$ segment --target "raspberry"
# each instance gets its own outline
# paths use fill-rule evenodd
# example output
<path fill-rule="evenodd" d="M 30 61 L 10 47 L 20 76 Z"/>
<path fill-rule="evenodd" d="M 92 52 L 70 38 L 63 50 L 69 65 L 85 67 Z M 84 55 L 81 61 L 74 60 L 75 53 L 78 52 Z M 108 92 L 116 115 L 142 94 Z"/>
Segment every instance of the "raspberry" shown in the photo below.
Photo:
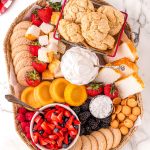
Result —
<path fill-rule="evenodd" d="M 23 131 L 25 131 L 25 127 L 28 126 L 29 128 L 30 124 L 29 122 L 21 122 L 21 127 Z"/>
<path fill-rule="evenodd" d="M 27 111 L 24 107 L 20 107 L 18 110 L 18 113 L 21 114 L 25 114 Z"/>
<path fill-rule="evenodd" d="M 25 120 L 25 116 L 22 114 L 18 114 L 16 118 L 19 122 L 24 122 Z"/>
<path fill-rule="evenodd" d="M 26 136 L 29 140 L 31 140 L 31 136 L 30 133 L 27 133 Z"/>
<path fill-rule="evenodd" d="M 26 134 L 30 133 L 30 127 L 26 126 L 25 129 L 25 133 L 28 133 Z"/>
<path fill-rule="evenodd" d="M 34 114 L 34 112 L 28 112 L 25 114 L 25 118 L 27 121 L 31 121 L 32 118 Z"/>

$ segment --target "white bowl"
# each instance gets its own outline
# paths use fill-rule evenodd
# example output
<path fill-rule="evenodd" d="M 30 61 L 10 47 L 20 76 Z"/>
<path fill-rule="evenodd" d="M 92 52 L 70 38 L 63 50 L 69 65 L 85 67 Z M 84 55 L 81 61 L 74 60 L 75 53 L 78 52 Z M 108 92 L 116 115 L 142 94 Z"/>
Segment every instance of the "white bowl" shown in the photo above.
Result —
<path fill-rule="evenodd" d="M 78 121 L 79 119 L 75 112 L 69 107 L 65 105 L 57 103 L 52 103 L 54 104 L 50 104 L 43 107 L 38 110 L 41 110 L 42 111 L 46 109 L 51 107 L 55 107 L 57 105 L 62 107 L 69 111 L 75 116 Z M 69 146 L 70 147 L 59 149 L 60 150 L 67 150 L 71 148 L 72 146 L 73 148 L 73 145 L 77 142 L 80 132 L 80 126 L 79 124 L 78 133 L 73 141 Z M 40 113 L 38 112 L 36 112 L 33 117 L 30 124 L 30 133 L 32 141 L 34 142 L 33 137 L 33 132 L 32 131 L 35 117 Z M 36 144 L 37 147 L 42 150 L 50 150 L 44 147 L 39 144 Z"/>

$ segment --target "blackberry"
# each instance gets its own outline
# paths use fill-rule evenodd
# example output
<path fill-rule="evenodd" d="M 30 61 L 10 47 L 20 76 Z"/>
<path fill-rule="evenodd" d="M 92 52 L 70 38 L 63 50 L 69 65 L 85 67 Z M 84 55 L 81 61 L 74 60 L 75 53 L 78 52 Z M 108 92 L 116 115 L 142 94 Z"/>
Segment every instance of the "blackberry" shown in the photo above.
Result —
<path fill-rule="evenodd" d="M 107 128 L 111 125 L 108 123 L 101 123 L 100 126 L 100 128 Z"/>
<path fill-rule="evenodd" d="M 88 122 L 89 126 L 93 129 L 91 130 L 96 130 L 96 129 L 98 126 L 99 125 L 98 121 L 96 121 L 92 118 L 90 118 Z"/>
<path fill-rule="evenodd" d="M 88 111 L 84 111 L 86 112 L 83 112 L 78 115 L 81 122 L 81 123 L 87 120 L 91 115 L 92 114 Z"/>
<path fill-rule="evenodd" d="M 81 126 L 80 135 L 85 135 L 86 133 L 85 127 L 83 126 Z"/>
<path fill-rule="evenodd" d="M 80 112 L 80 107 L 72 107 L 73 111 L 78 115 Z"/>
<path fill-rule="evenodd" d="M 81 111 L 88 111 L 89 110 L 89 106 L 90 100 L 88 100 L 81 106 L 80 107 Z"/>
<path fill-rule="evenodd" d="M 104 123 L 109 124 L 111 121 L 111 116 L 106 117 L 108 118 L 101 119 L 101 122 Z"/>
<path fill-rule="evenodd" d="M 90 134 L 92 132 L 92 128 L 88 125 L 84 128 L 86 129 L 86 134 Z"/>

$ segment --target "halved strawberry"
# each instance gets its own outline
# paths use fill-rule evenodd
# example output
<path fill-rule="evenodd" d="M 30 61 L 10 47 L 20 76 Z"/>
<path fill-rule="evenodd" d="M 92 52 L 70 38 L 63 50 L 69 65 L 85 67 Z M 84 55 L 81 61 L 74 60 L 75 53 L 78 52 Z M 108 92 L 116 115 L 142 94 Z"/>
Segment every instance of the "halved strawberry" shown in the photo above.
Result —
<path fill-rule="evenodd" d="M 44 138 L 40 137 L 39 136 L 39 141 L 40 145 L 44 146 L 48 144 L 45 140 Z"/>
<path fill-rule="evenodd" d="M 64 143 L 68 145 L 69 144 L 68 137 L 68 133 L 66 133 L 64 137 Z"/>
<path fill-rule="evenodd" d="M 62 142 L 63 144 L 64 137 L 59 137 L 58 141 L 57 139 L 57 144 L 60 149 L 62 146 Z"/>
<path fill-rule="evenodd" d="M 67 129 L 70 131 L 74 131 L 76 129 L 72 126 L 74 125 L 70 125 L 70 127 L 69 125 Z"/>
<path fill-rule="evenodd" d="M 65 127 L 67 128 L 71 125 L 72 125 L 74 118 L 73 114 L 66 123 Z"/>
<path fill-rule="evenodd" d="M 46 133 L 51 134 L 51 131 L 47 123 L 44 121 L 41 125 L 41 126 Z"/>
<path fill-rule="evenodd" d="M 55 113 L 55 109 L 49 111 L 45 114 L 45 118 L 48 119 L 46 120 L 50 122 L 51 120 L 51 116 L 54 111 Z"/>
<path fill-rule="evenodd" d="M 69 118 L 71 115 L 71 113 L 69 111 L 65 110 L 64 112 L 64 116 Z"/>
<path fill-rule="evenodd" d="M 30 46 L 29 44 L 29 49 L 30 53 L 34 56 L 38 56 L 38 51 L 41 47 L 39 43 L 37 42 L 33 42 Z"/>
<path fill-rule="evenodd" d="M 41 124 L 42 124 L 44 120 L 41 118 L 38 122 L 34 127 L 34 130 L 41 130 L 38 128 L 42 128 Z"/>
<path fill-rule="evenodd" d="M 51 116 L 51 120 L 54 121 L 58 122 L 57 114 L 56 116 L 55 113 L 52 113 Z"/>
<path fill-rule="evenodd" d="M 54 140 L 55 140 L 59 137 L 56 135 L 49 135 L 49 139 Z"/>
<path fill-rule="evenodd" d="M 75 138 L 78 132 L 77 130 L 71 130 L 73 131 L 69 131 L 69 135 L 73 138 Z"/>
<path fill-rule="evenodd" d="M 37 144 L 40 136 L 41 135 L 37 132 L 36 131 L 33 135 L 33 140 L 35 144 Z"/>
<path fill-rule="evenodd" d="M 41 117 L 43 116 L 40 115 L 36 116 L 36 118 L 34 120 L 35 123 L 37 123 L 43 118 Z"/>
<path fill-rule="evenodd" d="M 48 125 L 51 130 L 54 130 L 55 126 L 54 124 L 48 124 Z"/>
<path fill-rule="evenodd" d="M 80 125 L 80 121 L 76 119 L 73 121 L 74 125 Z"/>
<path fill-rule="evenodd" d="M 63 116 L 63 112 L 61 112 L 57 117 L 57 119 L 59 123 L 63 123 L 63 118 L 62 120 Z"/>
<path fill-rule="evenodd" d="M 35 26 L 40 26 L 42 24 L 42 20 L 38 17 L 37 13 L 37 9 L 33 11 L 31 15 L 31 20 L 32 24 L 37 25 Z"/>

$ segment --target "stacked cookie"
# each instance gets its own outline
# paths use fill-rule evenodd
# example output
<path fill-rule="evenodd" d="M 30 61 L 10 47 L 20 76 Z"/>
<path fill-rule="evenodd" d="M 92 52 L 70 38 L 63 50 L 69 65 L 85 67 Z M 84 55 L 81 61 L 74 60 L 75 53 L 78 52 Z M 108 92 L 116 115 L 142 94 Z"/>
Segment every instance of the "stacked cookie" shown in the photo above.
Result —
<path fill-rule="evenodd" d="M 15 26 L 12 34 L 10 40 L 12 55 L 13 63 L 16 75 L 17 75 L 17 79 L 19 83 L 20 84 L 24 86 L 28 86 L 27 85 L 25 78 L 26 72 L 29 71 L 33 70 L 32 63 L 32 56 L 28 49 L 29 49 L 28 46 L 31 42 L 31 41 L 25 38 L 25 34 L 27 30 L 31 25 L 31 22 L 29 21 L 22 21 Z"/>
<path fill-rule="evenodd" d="M 106 129 L 103 128 L 98 131 L 95 131 L 90 134 L 92 135 L 88 135 L 84 136 L 84 135 L 78 138 L 78 140 L 75 145 L 70 149 L 72 150 L 82 150 L 80 149 L 85 150 L 108 150 L 114 148 L 116 148 L 119 144 L 121 140 L 121 133 L 119 129 L 112 129 L 114 128 Z"/>

